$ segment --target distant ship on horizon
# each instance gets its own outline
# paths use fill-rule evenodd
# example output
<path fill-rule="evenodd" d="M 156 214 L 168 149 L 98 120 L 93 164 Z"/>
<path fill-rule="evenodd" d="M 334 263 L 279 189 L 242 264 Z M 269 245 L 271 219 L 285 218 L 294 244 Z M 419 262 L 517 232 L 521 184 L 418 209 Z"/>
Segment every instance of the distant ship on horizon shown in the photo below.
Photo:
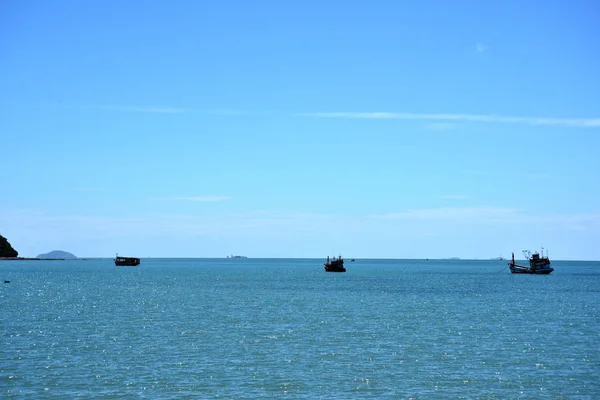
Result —
<path fill-rule="evenodd" d="M 248 258 L 246 256 L 236 255 L 231 255 L 226 257 L 229 259 L 244 259 Z"/>

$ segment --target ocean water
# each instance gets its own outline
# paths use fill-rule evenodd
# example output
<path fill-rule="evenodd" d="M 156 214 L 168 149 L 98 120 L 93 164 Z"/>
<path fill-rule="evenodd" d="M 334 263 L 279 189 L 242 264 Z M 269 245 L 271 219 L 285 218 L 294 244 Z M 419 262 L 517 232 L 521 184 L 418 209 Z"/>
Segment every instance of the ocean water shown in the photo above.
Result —
<path fill-rule="evenodd" d="M 63 261 L 0 261 L 0 281 L 11 280 L 0 286 L 0 398 L 60 399 L 107 398 L 160 399 L 244 399 L 267 398 L 321 399 L 433 399 L 600 399 L 600 262 L 553 261 L 554 272 L 548 276 L 511 275 L 505 261 L 361 260 L 347 264 L 348 273 L 325 273 L 320 259 L 143 259 L 140 267 L 115 267 L 109 259 Z"/>

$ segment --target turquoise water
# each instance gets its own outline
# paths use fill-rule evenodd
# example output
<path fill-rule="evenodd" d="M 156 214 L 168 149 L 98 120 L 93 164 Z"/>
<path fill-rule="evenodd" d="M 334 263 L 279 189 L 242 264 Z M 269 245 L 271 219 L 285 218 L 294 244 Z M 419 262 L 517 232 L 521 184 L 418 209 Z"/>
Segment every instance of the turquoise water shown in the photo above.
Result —
<path fill-rule="evenodd" d="M 176 399 L 221 398 L 250 399 L 256 398 L 345 399 L 349 398 L 552 399 L 599 399 L 600 391 L 600 262 L 553 262 L 555 272 L 548 276 L 510 275 L 505 261 L 358 260 L 347 264 L 348 273 L 324 273 L 321 260 L 274 259 L 143 259 L 140 267 L 116 267 L 108 260 L 42 261 L 0 261 L 0 280 L 11 280 L 0 286 L 0 357 L 0 398 L 66 399 L 83 398 L 119 398 Z"/>

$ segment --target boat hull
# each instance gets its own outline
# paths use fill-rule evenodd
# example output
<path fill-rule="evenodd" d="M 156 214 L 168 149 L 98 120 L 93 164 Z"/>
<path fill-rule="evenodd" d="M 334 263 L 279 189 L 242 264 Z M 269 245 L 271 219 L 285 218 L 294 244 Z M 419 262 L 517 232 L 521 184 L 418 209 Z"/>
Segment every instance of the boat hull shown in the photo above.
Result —
<path fill-rule="evenodd" d="M 326 272 L 346 272 L 346 269 L 345 269 L 343 260 L 338 259 L 325 263 L 324 266 Z"/>
<path fill-rule="evenodd" d="M 140 263 L 140 259 L 138 258 L 122 257 L 118 257 L 115 261 L 115 265 L 118 266 L 138 266 Z"/>
<path fill-rule="evenodd" d="M 325 271 L 328 272 L 346 272 L 346 271 L 345 267 L 341 266 L 342 267 L 334 267 L 325 265 Z"/>
<path fill-rule="evenodd" d="M 524 251 L 524 254 L 529 255 L 529 267 L 527 267 L 516 264 L 515 260 L 514 253 L 512 253 L 512 260 L 508 265 L 511 273 L 520 274 L 530 274 L 545 275 L 549 274 L 555 270 L 549 265 L 551 264 L 549 258 L 543 256 L 543 250 L 541 258 L 538 252 L 531 254 L 530 252 Z"/>
<path fill-rule="evenodd" d="M 549 274 L 555 270 L 551 267 L 547 267 L 534 269 L 527 267 L 516 265 L 509 265 L 509 267 L 511 271 L 511 273 L 520 274 L 541 274 L 545 275 Z"/>
<path fill-rule="evenodd" d="M 341 255 L 340 254 L 339 258 L 334 257 L 330 259 L 328 256 L 327 259 L 325 263 L 324 262 L 324 267 L 326 272 L 346 272 L 346 270 L 344 266 L 344 261 Z"/>

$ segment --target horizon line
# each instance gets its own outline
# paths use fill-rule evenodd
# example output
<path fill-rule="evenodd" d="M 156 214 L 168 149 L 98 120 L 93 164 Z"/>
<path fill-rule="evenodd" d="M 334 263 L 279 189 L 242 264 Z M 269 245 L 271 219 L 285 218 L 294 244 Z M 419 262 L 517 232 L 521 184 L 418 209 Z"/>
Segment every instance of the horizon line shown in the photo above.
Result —
<path fill-rule="evenodd" d="M 320 257 L 261 257 L 243 256 L 239 258 L 231 258 L 227 256 L 211 257 L 206 256 L 202 257 L 191 257 L 179 256 L 175 257 L 155 256 L 147 256 L 145 257 L 135 257 L 141 260 L 146 259 L 198 259 L 213 260 L 217 259 L 230 260 L 261 260 L 265 259 L 278 260 L 322 260 L 328 256 Z M 342 255 L 347 260 L 387 260 L 410 261 L 510 261 L 509 258 L 498 259 L 498 257 L 484 258 L 439 257 L 421 258 L 406 258 L 384 257 L 379 258 L 367 257 L 346 257 Z M 17 257 L 0 257 L 0 260 L 5 261 L 13 260 L 17 261 L 58 260 L 67 261 L 104 260 L 113 260 L 114 256 L 101 257 L 87 256 L 72 258 L 66 258 L 48 259 L 33 257 L 19 256 Z M 600 262 L 600 260 L 584 259 L 578 259 L 562 258 L 560 259 L 554 259 L 553 263 L 557 261 L 586 262 Z M 515 260 L 523 261 L 527 259 L 515 257 Z"/>

